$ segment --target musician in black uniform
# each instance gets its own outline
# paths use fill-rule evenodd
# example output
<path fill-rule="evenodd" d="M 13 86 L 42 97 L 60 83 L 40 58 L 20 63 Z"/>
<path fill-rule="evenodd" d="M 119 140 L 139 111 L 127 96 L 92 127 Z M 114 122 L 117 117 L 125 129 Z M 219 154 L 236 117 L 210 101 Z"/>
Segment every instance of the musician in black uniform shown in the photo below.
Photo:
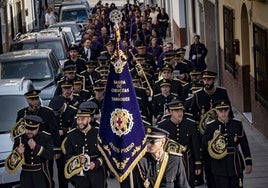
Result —
<path fill-rule="evenodd" d="M 172 74 L 173 70 L 174 70 L 172 66 L 168 64 L 164 64 L 162 68 L 161 69 L 161 76 L 163 79 L 167 79 L 171 81 L 171 93 L 177 94 L 178 98 L 181 98 L 182 86 L 181 82 L 177 79 L 176 78 L 172 78 Z M 155 82 L 154 89 L 153 88 L 154 94 L 156 94 L 160 93 L 160 86 L 161 80 L 159 80 Z"/>
<path fill-rule="evenodd" d="M 163 129 L 169 132 L 169 138 L 175 141 L 186 148 L 186 150 L 183 154 L 183 159 L 187 177 L 190 187 L 194 187 L 195 175 L 201 174 L 201 166 L 202 168 L 200 157 L 200 142 L 197 129 L 195 123 L 195 121 L 191 119 L 184 115 L 184 109 L 183 102 L 179 100 L 175 100 L 167 104 L 168 109 L 171 117 L 162 121 L 158 123 L 158 127 Z"/>
<path fill-rule="evenodd" d="M 100 79 L 98 82 L 97 80 L 94 84 L 93 91 L 94 92 L 93 96 L 88 100 L 92 101 L 97 104 L 97 109 L 95 113 L 95 117 L 98 121 L 100 120 L 101 110 L 103 102 L 105 89 L 105 83 L 103 83 Z"/>
<path fill-rule="evenodd" d="M 182 91 L 182 100 L 186 100 L 189 97 L 193 96 L 193 92 L 191 91 L 195 90 L 195 91 L 199 89 L 202 89 L 203 87 L 203 83 L 200 82 L 201 77 L 202 75 L 202 71 L 199 69 L 193 68 L 192 70 L 191 68 L 189 75 L 190 73 L 190 80 L 192 80 L 188 83 L 184 85 L 183 84 Z"/>
<path fill-rule="evenodd" d="M 45 106 L 45 107 L 41 106 L 41 104 L 39 96 L 40 90 L 36 90 L 34 89 L 25 93 L 26 99 L 29 106 L 24 108 L 23 108 L 17 112 L 17 116 L 16 121 L 17 122 L 22 118 L 23 118 L 27 115 L 35 115 L 40 116 L 43 120 L 42 126 L 40 126 L 39 130 L 40 132 L 45 131 L 51 134 L 52 136 L 54 147 L 55 152 L 55 156 L 54 156 L 57 160 L 60 156 L 60 143 L 58 127 L 57 126 L 55 117 L 51 108 Z M 49 160 L 49 169 L 51 177 L 51 181 L 54 185 L 52 178 L 53 178 L 53 160 Z"/>
<path fill-rule="evenodd" d="M 204 85 L 203 89 L 197 91 L 194 95 L 192 101 L 191 107 L 191 112 L 194 116 L 195 121 L 199 122 L 202 118 L 208 111 L 212 109 L 213 105 L 213 103 L 219 100 L 225 100 L 230 101 L 229 98 L 228 94 L 225 88 L 219 87 L 214 85 L 216 81 L 216 79 L 217 73 L 210 71 L 203 71 L 202 74 L 202 78 Z M 207 152 L 207 148 L 201 148 L 203 149 L 202 153 L 204 161 L 205 168 L 205 172 L 207 183 L 208 188 L 215 188 L 215 182 L 211 173 L 211 168 L 210 157 Z M 230 117 L 233 117 L 233 114 L 231 108 L 230 111 Z"/>
<path fill-rule="evenodd" d="M 55 91 L 54 96 L 56 95 L 60 95 L 62 94 L 61 83 L 68 81 L 72 82 L 75 78 L 80 77 L 82 80 L 83 78 L 83 89 L 85 89 L 85 78 L 82 76 L 78 74 L 76 74 L 76 65 L 71 62 L 72 61 L 69 61 L 65 62 L 63 69 L 64 75 L 64 76 L 60 78 L 60 79 L 57 83 L 57 87 Z"/>
<path fill-rule="evenodd" d="M 56 121 L 59 131 L 60 138 L 61 144 L 67 135 L 67 132 L 72 129 L 73 125 L 75 119 L 74 119 L 77 112 L 76 108 L 72 106 L 67 104 L 63 96 L 56 96 L 50 101 L 49 106 L 53 111 L 56 118 Z M 64 188 L 68 187 L 68 182 L 64 175 L 64 166 L 66 161 L 65 156 L 61 150 L 61 154 L 60 158 L 56 159 L 57 166 L 58 172 L 58 178 L 59 186 L 60 188 Z"/>
<path fill-rule="evenodd" d="M 171 81 L 166 79 L 162 79 L 161 82 L 160 86 L 161 88 L 161 93 L 154 95 L 152 102 L 152 111 L 153 115 L 157 120 L 157 121 L 161 120 L 162 116 L 167 112 L 165 112 L 167 109 L 166 104 L 177 98 L 178 97 L 174 94 L 170 92 L 171 82 Z"/>
<path fill-rule="evenodd" d="M 180 188 L 189 188 L 185 173 L 183 162 L 181 157 L 165 152 L 164 146 L 167 140 L 169 133 L 162 129 L 156 127 L 150 126 L 146 126 L 147 140 L 147 147 L 148 151 L 138 163 L 133 171 L 133 180 L 135 188 L 150 188 L 157 187 Z M 128 178 L 123 182 L 121 184 L 121 188 L 130 188 L 130 179 Z"/>
<path fill-rule="evenodd" d="M 87 62 L 86 63 L 87 70 L 86 70 L 82 72 L 81 71 L 81 76 L 84 76 L 85 80 L 85 89 L 89 91 L 91 95 L 93 91 L 93 86 L 95 82 L 99 79 L 100 79 L 100 75 L 99 72 L 95 71 L 95 67 L 96 61 L 89 61 Z"/>
<path fill-rule="evenodd" d="M 43 121 L 41 117 L 34 115 L 27 115 L 24 117 L 25 129 L 25 133 L 20 136 L 15 138 L 15 141 L 13 147 L 13 151 L 7 160 L 8 162 L 6 166 L 6 170 L 10 170 L 10 164 L 12 164 L 12 161 L 16 155 L 11 155 L 15 152 L 18 152 L 22 156 L 21 161 L 22 159 L 22 170 L 20 176 L 20 188 L 37 188 L 35 187 L 43 188 L 51 188 L 52 186 L 49 172 L 48 171 L 48 160 L 53 160 L 54 151 L 53 150 L 53 140 L 50 134 L 44 131 L 40 131 L 40 128 L 42 128 L 42 123 Z M 19 158 L 15 158 L 16 161 Z"/>
<path fill-rule="evenodd" d="M 77 127 L 70 131 L 68 133 L 66 141 L 64 145 L 64 148 L 66 152 L 66 157 L 67 161 L 66 165 L 70 165 L 73 166 L 73 164 L 69 162 L 73 160 L 71 158 L 76 156 L 81 163 L 76 165 L 80 165 L 84 168 L 80 174 L 72 174 L 72 171 L 68 171 L 68 173 L 65 170 L 65 175 L 70 173 L 72 175 L 71 180 L 72 184 L 77 188 L 104 188 L 106 185 L 106 179 L 104 166 L 102 157 L 97 147 L 97 140 L 98 130 L 90 124 L 91 120 L 93 117 L 94 111 L 91 107 L 91 101 L 87 101 L 80 104 L 76 117 Z"/>
<path fill-rule="evenodd" d="M 86 90 L 82 88 L 83 86 L 83 80 L 81 78 L 77 77 L 74 81 L 73 79 L 73 89 L 72 94 L 74 98 L 78 101 L 78 106 L 83 102 L 88 100 L 91 96 L 91 95 L 88 90 Z"/>
<path fill-rule="evenodd" d="M 151 109 L 152 107 L 150 102 L 149 102 L 146 90 L 146 88 L 141 87 L 141 82 L 140 84 L 141 79 L 138 75 L 134 74 L 133 76 L 132 74 L 132 80 L 136 95 L 139 106 L 141 113 L 141 114 L 144 118 L 143 119 L 149 122 L 153 121 L 152 120 L 151 113 Z"/>
<path fill-rule="evenodd" d="M 236 119 L 229 117 L 230 107 L 231 107 L 229 101 L 221 100 L 216 102 L 213 106 L 216 110 L 217 115 L 217 119 L 212 121 L 208 123 L 207 127 L 203 136 L 202 142 L 205 148 L 207 148 L 211 157 L 211 169 L 215 179 L 216 184 L 215 188 L 236 188 L 243 187 L 243 171 L 248 174 L 252 172 L 252 161 L 249 147 L 247 138 L 243 128 L 242 122 Z M 239 149 L 239 144 L 242 150 L 244 161 Z M 220 147 L 216 147 L 220 145 L 214 143 L 221 143 Z M 245 162 L 246 168 L 244 165 Z"/>
<path fill-rule="evenodd" d="M 60 85 L 62 90 L 62 94 L 60 96 L 64 97 L 65 101 L 68 105 L 73 105 L 71 106 L 77 107 L 79 103 L 78 103 L 77 99 L 73 96 L 73 81 L 67 81 L 66 79 L 66 81 L 59 83 L 62 85 Z"/>
<path fill-rule="evenodd" d="M 86 63 L 85 59 L 81 58 L 77 55 L 79 55 L 79 47 L 77 45 L 73 44 L 72 43 L 69 47 L 69 58 L 71 58 L 64 63 L 64 65 L 67 61 L 68 62 L 72 63 L 76 65 L 76 73 L 79 74 L 83 71 L 86 70 Z"/>

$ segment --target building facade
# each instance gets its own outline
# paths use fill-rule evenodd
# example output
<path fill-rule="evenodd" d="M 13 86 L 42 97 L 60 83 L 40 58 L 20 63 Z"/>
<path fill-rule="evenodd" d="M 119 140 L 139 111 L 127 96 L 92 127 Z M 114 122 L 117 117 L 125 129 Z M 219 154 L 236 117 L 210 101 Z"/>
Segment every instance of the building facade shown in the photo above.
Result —
<path fill-rule="evenodd" d="M 265 122 L 268 122 L 268 10 L 268 0 L 193 0 L 189 1 L 185 0 L 172 0 L 170 3 L 173 10 L 171 15 L 174 41 L 178 46 L 189 46 L 192 42 L 193 34 L 200 34 L 202 42 L 206 44 L 208 51 L 207 62 L 209 70 L 217 71 L 219 76 L 218 83 L 227 89 L 231 99 L 233 106 L 246 116 L 258 130 L 268 137 L 268 128 Z"/>

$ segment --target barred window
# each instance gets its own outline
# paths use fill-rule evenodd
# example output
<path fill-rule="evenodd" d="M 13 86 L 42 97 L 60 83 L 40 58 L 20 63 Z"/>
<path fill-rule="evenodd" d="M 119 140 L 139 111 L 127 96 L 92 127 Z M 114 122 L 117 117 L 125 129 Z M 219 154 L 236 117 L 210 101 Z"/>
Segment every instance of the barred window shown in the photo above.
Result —
<path fill-rule="evenodd" d="M 255 23 L 253 25 L 253 30 L 254 60 L 255 90 L 255 92 L 256 100 L 263 104 L 264 106 L 268 108 L 268 52 L 267 54 L 268 48 L 268 33 L 267 28 L 265 28 Z"/>
<path fill-rule="evenodd" d="M 225 69 L 229 71 L 235 78 L 235 56 L 233 44 L 233 10 L 229 8 L 224 6 L 223 8 L 223 12 L 224 36 L 224 61 Z"/>

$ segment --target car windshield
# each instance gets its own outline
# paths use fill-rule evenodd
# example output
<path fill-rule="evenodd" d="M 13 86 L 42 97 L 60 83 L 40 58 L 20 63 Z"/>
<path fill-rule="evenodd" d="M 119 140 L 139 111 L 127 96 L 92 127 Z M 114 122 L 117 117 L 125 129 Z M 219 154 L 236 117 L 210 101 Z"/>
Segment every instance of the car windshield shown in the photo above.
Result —
<path fill-rule="evenodd" d="M 59 60 L 63 60 L 65 59 L 64 55 L 64 51 L 63 46 L 60 40 L 56 40 L 58 41 L 44 41 L 37 43 L 22 43 L 12 44 L 12 48 L 11 51 L 25 50 L 32 49 L 53 49 Z"/>
<path fill-rule="evenodd" d="M 15 124 L 16 120 L 17 112 L 19 110 L 27 105 L 26 102 L 24 95 L 0 95 L 0 106 L 6 108 L 3 110 L 1 110 L 0 117 L 0 132 L 5 132 L 10 131 Z"/>
<path fill-rule="evenodd" d="M 52 78 L 52 75 L 51 70 L 48 64 L 48 60 L 46 59 L 36 59 L 20 60 L 12 59 L 12 62 L 1 62 L 0 64 L 1 72 L 0 77 L 1 75 L 1 79 L 11 79 L 16 78 L 21 79 L 19 78 L 26 77 L 27 79 L 36 80 L 48 80 Z"/>
<path fill-rule="evenodd" d="M 62 21 L 66 21 L 79 20 L 85 20 L 89 17 L 87 17 L 87 13 L 85 9 L 83 10 L 79 9 L 81 10 L 78 9 L 76 10 L 66 10 L 62 12 Z"/>

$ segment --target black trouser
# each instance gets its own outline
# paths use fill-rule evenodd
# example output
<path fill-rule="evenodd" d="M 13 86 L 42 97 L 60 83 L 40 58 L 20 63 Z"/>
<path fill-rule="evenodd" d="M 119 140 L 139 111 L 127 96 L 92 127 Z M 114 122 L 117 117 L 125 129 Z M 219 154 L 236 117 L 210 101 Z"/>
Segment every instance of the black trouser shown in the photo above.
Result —
<path fill-rule="evenodd" d="M 205 174 L 207 186 L 209 188 L 215 188 L 215 184 L 216 186 L 214 176 L 211 170 L 211 158 L 206 150 L 205 152 L 203 148 L 204 153 L 203 151 L 203 155 L 204 159 L 205 170 Z"/>
<path fill-rule="evenodd" d="M 215 180 L 216 184 L 216 188 L 237 188 L 241 188 L 241 186 L 239 187 L 239 178 L 236 176 L 222 176 L 214 175 Z"/>
<path fill-rule="evenodd" d="M 42 170 L 36 171 L 26 171 L 22 170 L 20 176 L 20 188 L 49 188 L 48 180 L 45 174 Z"/>
<path fill-rule="evenodd" d="M 53 179 L 53 167 L 54 159 L 50 160 L 48 160 L 48 167 L 51 181 L 52 188 L 56 187 L 55 186 L 55 183 Z"/>
<path fill-rule="evenodd" d="M 65 159 L 65 155 L 61 154 L 60 158 L 58 159 L 56 159 L 56 160 L 58 175 L 59 188 L 67 188 L 68 186 L 68 181 L 65 177 L 64 172 L 64 168 L 66 160 Z"/>
<path fill-rule="evenodd" d="M 103 166 L 100 166 L 99 168 L 92 170 L 91 170 L 84 172 L 84 176 L 80 176 L 78 175 L 73 176 L 71 180 L 73 185 L 76 187 L 74 188 L 105 188 L 107 183 L 106 180 L 106 175 Z"/>

